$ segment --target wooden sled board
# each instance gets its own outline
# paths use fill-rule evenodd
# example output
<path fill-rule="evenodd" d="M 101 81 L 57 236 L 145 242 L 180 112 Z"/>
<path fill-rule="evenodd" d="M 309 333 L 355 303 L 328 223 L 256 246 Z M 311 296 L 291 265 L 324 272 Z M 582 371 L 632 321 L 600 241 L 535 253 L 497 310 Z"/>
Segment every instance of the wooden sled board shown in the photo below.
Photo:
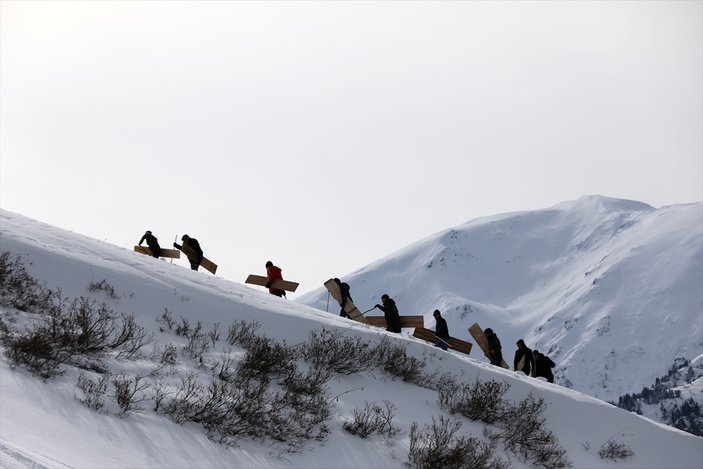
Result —
<path fill-rule="evenodd" d="M 401 323 L 401 327 L 406 328 L 424 328 L 424 317 L 420 315 L 415 316 L 400 316 Z M 388 327 L 384 316 L 366 316 L 367 321 L 373 326 L 382 327 Z"/>
<path fill-rule="evenodd" d="M 480 326 L 475 322 L 471 327 L 468 328 L 469 332 L 481 349 L 486 357 L 488 357 L 488 340 L 485 334 Z M 509 369 L 507 364 L 503 359 L 501 365 L 504 368 Z"/>
<path fill-rule="evenodd" d="M 215 274 L 218 266 L 207 258 L 203 257 L 202 262 L 201 260 L 200 266 L 213 274 Z M 195 252 L 187 245 L 181 245 L 180 249 L 186 256 L 190 258 L 189 253 L 191 256 L 195 256 Z"/>
<path fill-rule="evenodd" d="M 160 258 L 167 258 L 180 259 L 180 251 L 176 249 L 166 249 L 162 248 Z M 134 245 L 134 251 L 141 253 L 146 255 L 153 256 L 152 251 L 148 247 L 144 246 Z"/>
<path fill-rule="evenodd" d="M 468 342 L 452 337 L 447 340 L 448 347 L 453 350 L 469 355 L 472 348 L 472 344 Z M 436 344 L 437 338 L 433 330 L 417 327 L 413 333 L 414 337 Z"/>
<path fill-rule="evenodd" d="M 272 284 L 272 288 L 293 292 L 296 290 L 300 283 L 284 280 L 278 279 Z M 250 274 L 245 281 L 245 283 L 250 284 L 262 286 L 266 286 L 268 282 L 268 278 L 265 276 Z"/>
<path fill-rule="evenodd" d="M 369 322 L 359 309 L 348 299 L 344 307 L 344 311 L 348 314 L 349 318 L 365 324 L 369 324 Z M 324 285 L 338 304 L 341 304 L 341 292 L 338 285 L 333 279 L 329 279 L 328 281 L 324 282 Z"/>

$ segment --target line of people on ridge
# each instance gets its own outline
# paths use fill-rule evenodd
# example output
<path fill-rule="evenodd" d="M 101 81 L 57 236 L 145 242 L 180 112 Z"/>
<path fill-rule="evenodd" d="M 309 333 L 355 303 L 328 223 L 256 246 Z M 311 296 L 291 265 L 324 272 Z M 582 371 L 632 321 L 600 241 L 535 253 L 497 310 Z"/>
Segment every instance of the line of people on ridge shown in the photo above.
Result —
<path fill-rule="evenodd" d="M 528 376 L 539 377 L 544 377 L 549 383 L 554 383 L 554 376 L 552 370 L 556 364 L 547 356 L 541 353 L 537 350 L 532 350 L 527 347 L 523 339 L 519 339 L 516 343 L 517 347 L 514 358 L 513 367 L 513 371 L 521 371 Z M 492 365 L 500 366 L 503 360 L 500 340 L 491 328 L 487 328 L 484 332 L 488 340 L 488 346 L 489 352 L 488 357 Z"/>
<path fill-rule="evenodd" d="M 522 338 L 516 342 L 517 347 L 514 360 L 514 371 L 521 371 L 528 376 L 542 377 L 551 383 L 555 382 L 552 370 L 556 365 L 549 357 L 536 350 L 530 350 Z M 381 298 L 383 305 L 376 304 L 373 309 L 377 308 L 384 312 L 388 332 L 401 333 L 401 322 L 398 310 L 394 300 L 390 298 L 387 294 L 383 294 Z M 498 337 L 490 327 L 484 331 L 488 341 L 488 357 L 492 365 L 501 366 L 503 361 L 501 344 Z M 450 337 L 447 323 L 437 308 L 432 314 L 436 322 L 435 333 L 437 339 L 434 345 L 447 351 Z M 350 286 L 338 278 L 333 278 L 340 290 L 340 316 L 348 318 L 345 308 L 347 301 L 353 302 L 350 293 Z"/>
<path fill-rule="evenodd" d="M 183 245 L 189 247 L 187 255 L 192 269 L 197 271 L 204 257 L 204 254 L 198 240 L 186 234 L 181 237 Z M 282 269 L 276 266 L 269 260 L 265 265 L 267 272 L 267 281 L 266 286 L 271 294 L 284 298 L 286 295 L 285 290 L 272 288 L 271 285 L 278 279 L 282 280 Z M 150 230 L 147 230 L 139 241 L 138 245 L 140 246 L 146 241 L 148 247 L 152 253 L 152 257 L 159 258 L 162 253 L 162 249 L 159 244 L 157 239 Z M 183 246 L 174 242 L 172 247 L 181 250 Z"/>
<path fill-rule="evenodd" d="M 552 369 L 556 365 L 549 357 L 536 350 L 530 350 L 522 338 L 516 342 L 517 348 L 514 360 L 514 371 L 521 371 L 529 376 L 538 377 L 543 377 L 552 384 L 554 380 Z M 381 304 L 377 304 L 370 310 L 379 309 L 383 312 L 387 327 L 387 332 L 400 333 L 402 327 L 399 312 L 395 301 L 384 293 L 381 297 Z M 488 356 L 490 363 L 496 366 L 501 366 L 503 360 L 500 340 L 491 328 L 487 328 L 484 332 L 488 341 Z M 442 317 L 440 310 L 434 310 L 433 315 L 436 322 L 435 333 L 437 340 L 434 345 L 447 351 L 450 337 L 446 320 Z M 272 288 L 272 284 L 277 280 L 282 280 L 282 269 L 268 260 L 265 265 L 267 272 L 267 282 L 265 287 L 269 289 L 269 293 L 279 297 L 286 297 L 285 290 Z M 203 258 L 203 252 L 197 239 L 189 237 L 186 233 L 181 239 L 192 251 L 189 260 L 192 270 L 197 270 Z M 338 278 L 333 278 L 334 282 L 338 285 L 341 294 L 340 307 L 340 316 L 348 318 L 345 308 L 347 301 L 353 302 L 350 293 L 350 286 Z M 158 258 L 161 254 L 161 248 L 156 237 L 148 229 L 140 240 L 139 245 L 146 242 L 154 257 Z M 181 246 L 174 242 L 173 247 L 181 250 Z"/>

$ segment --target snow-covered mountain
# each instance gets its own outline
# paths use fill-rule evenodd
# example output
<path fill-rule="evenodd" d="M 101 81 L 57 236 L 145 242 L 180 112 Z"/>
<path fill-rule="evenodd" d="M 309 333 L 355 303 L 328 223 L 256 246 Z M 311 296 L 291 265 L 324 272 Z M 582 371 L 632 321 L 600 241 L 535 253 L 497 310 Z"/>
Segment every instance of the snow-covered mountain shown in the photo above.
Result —
<path fill-rule="evenodd" d="M 58 309 L 65 308 L 71 298 L 86 298 L 86 307 L 118 311 L 146 333 L 149 340 L 131 357 L 124 347 L 109 347 L 63 358 L 58 374 L 43 380 L 15 362 L 8 353 L 34 345 L 20 340 L 58 312 L 36 312 L 37 306 L 28 305 L 27 288 L 15 290 L 14 307 L 5 295 L 0 303 L 0 332 L 4 342 L 0 359 L 0 468 L 223 468 L 227 467 L 258 468 L 404 468 L 412 451 L 413 423 L 421 429 L 450 417 L 459 423 L 458 436 L 480 439 L 504 462 L 515 468 L 536 466 L 507 447 L 507 437 L 500 437 L 490 445 L 484 430 L 499 431 L 499 426 L 452 414 L 440 403 L 439 376 L 461 383 L 506 383 L 505 399 L 516 404 L 531 396 L 545 401 L 544 426 L 556 436 L 573 468 L 699 468 L 703 439 L 659 424 L 579 392 L 492 366 L 475 356 L 442 351 L 405 333 L 398 335 L 350 321 L 316 308 L 272 296 L 262 291 L 130 251 L 0 210 L 0 253 L 10 254 L 1 261 L 5 276 L 10 258 L 20 262 L 31 276 L 66 300 Z M 287 347 L 308 343 L 312 333 L 335 331 L 342 339 L 379 346 L 384 343 L 399 347 L 434 385 L 401 378 L 390 369 L 377 366 L 352 374 L 335 373 L 322 387 L 322 404 L 329 406 L 324 438 L 307 441 L 293 453 L 283 441 L 243 436 L 229 445 L 220 443 L 223 428 L 168 411 L 190 402 L 199 412 L 206 385 L 240 396 L 229 381 L 252 351 L 240 341 L 229 341 L 235 324 L 258 322 L 257 334 Z M 510 228 L 539 231 L 528 213 L 478 221 L 442 235 L 443 245 L 429 239 L 425 244 L 439 248 L 414 268 L 412 252 L 418 252 L 422 243 L 392 258 L 421 284 L 426 271 L 450 270 L 480 262 L 494 273 L 534 269 L 518 260 L 520 249 L 507 250 Z M 486 323 L 488 308 L 506 321 L 519 310 L 511 300 L 527 297 L 536 284 L 515 274 L 504 280 L 514 293 L 504 292 L 483 276 L 474 279 L 492 293 L 481 301 L 457 298 L 456 304 L 436 305 L 449 313 L 455 335 L 461 319 L 493 325 L 506 339 L 509 335 L 494 322 Z M 400 432 L 360 438 L 344 428 L 367 403 L 382 405 L 385 400 L 393 403 L 392 426 Z M 595 289 L 609 285 L 609 273 L 616 271 L 615 253 L 605 260 L 595 259 L 587 280 L 599 278 Z M 461 239 L 495 240 L 482 248 L 506 255 L 502 261 L 486 258 L 486 252 L 455 249 Z M 553 247 L 534 239 L 526 241 L 544 261 L 541 270 L 568 272 L 567 266 L 548 265 Z M 577 230 L 557 220 L 573 209 L 556 208 L 540 216 L 556 230 Z M 615 462 L 598 455 L 611 442 L 632 454 Z M 657 212 L 647 208 L 631 212 L 629 230 L 635 230 Z M 364 295 L 360 273 L 350 279 L 360 305 L 375 297 L 371 287 Z M 376 279 L 403 278 L 401 269 L 383 271 Z M 135 407 L 124 413 L 125 394 L 134 389 Z M 588 229 L 582 227 L 583 248 L 573 253 L 588 252 Z M 407 297 L 388 289 L 408 313 Z M 289 386 L 282 379 L 266 383 L 274 390 Z M 680 206 L 659 217 L 676 219 Z M 181 392 L 189 382 L 195 390 L 188 398 Z M 251 421 L 254 426 L 271 417 L 266 413 Z M 430 301 L 413 312 L 436 307 Z M 469 286 L 469 294 L 481 291 L 477 286 Z M 265 396 L 281 403 L 272 391 Z M 484 227 L 472 234 L 471 225 Z M 512 326 L 528 328 L 526 321 Z M 187 322 L 191 332 L 182 332 Z"/>
<path fill-rule="evenodd" d="M 441 309 L 453 336 L 471 340 L 466 329 L 474 322 L 494 329 L 501 340 L 506 361 L 511 364 L 517 339 L 523 338 L 530 347 L 547 354 L 556 362 L 556 382 L 602 399 L 616 401 L 622 394 L 638 392 L 668 372 L 677 358 L 692 361 L 703 354 L 703 203 L 670 206 L 656 209 L 644 203 L 596 196 L 587 196 L 546 209 L 506 214 L 477 219 L 426 238 L 351 274 L 331 273 L 350 284 L 352 296 L 362 312 L 379 302 L 382 293 L 388 293 L 397 302 L 401 314 L 423 314 L 427 324 L 433 325 L 432 310 Z M 320 289 L 298 298 L 299 302 L 321 309 L 327 308 L 327 291 Z"/>

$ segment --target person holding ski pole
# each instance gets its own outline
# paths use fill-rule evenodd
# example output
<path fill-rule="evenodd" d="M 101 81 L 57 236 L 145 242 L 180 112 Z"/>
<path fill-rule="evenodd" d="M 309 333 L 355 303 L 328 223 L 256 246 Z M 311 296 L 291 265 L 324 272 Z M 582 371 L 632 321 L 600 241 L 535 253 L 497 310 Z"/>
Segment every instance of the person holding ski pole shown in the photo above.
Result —
<path fill-rule="evenodd" d="M 434 318 L 436 322 L 436 328 L 435 335 L 437 336 L 437 340 L 434 346 L 439 347 L 446 351 L 447 351 L 448 347 L 449 334 L 446 320 L 441 316 L 441 312 L 439 310 L 435 310 L 433 313 Z"/>
<path fill-rule="evenodd" d="M 190 235 L 184 234 L 181 239 L 183 243 L 183 247 L 187 247 L 186 254 L 190 263 L 192 270 L 197 271 L 203 259 L 204 255 L 203 251 L 197 239 L 188 236 Z M 174 242 L 173 245 L 176 249 L 182 250 L 182 246 Z"/>
<path fill-rule="evenodd" d="M 393 299 L 390 298 L 388 294 L 383 294 L 381 298 L 383 305 L 376 304 L 375 307 L 384 312 L 384 314 L 387 326 L 386 330 L 392 332 L 397 333 L 401 333 L 401 323 L 398 309 Z"/>

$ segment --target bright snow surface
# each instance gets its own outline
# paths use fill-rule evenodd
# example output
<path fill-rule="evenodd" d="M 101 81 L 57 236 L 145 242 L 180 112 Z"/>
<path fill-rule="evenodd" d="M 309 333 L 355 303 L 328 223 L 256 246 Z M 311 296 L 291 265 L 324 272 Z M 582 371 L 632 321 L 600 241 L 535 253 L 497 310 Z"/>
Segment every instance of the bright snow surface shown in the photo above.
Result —
<path fill-rule="evenodd" d="M 287 454 L 276 444 L 245 439 L 235 447 L 225 447 L 207 439 L 200 426 L 192 424 L 179 425 L 152 411 L 148 401 L 141 410 L 121 419 L 112 406 L 105 415 L 90 410 L 77 400 L 77 371 L 69 368 L 63 375 L 45 382 L 20 369 L 11 370 L 4 355 L 0 363 L 0 466 L 10 468 L 116 468 L 121 467 L 144 468 L 258 468 L 281 467 L 320 468 L 355 468 L 402 467 L 407 460 L 409 427 L 414 420 L 422 425 L 437 417 L 449 415 L 438 406 L 436 392 L 394 379 L 379 370 L 346 377 L 337 376 L 329 382 L 329 396 L 335 396 L 329 434 L 324 443 L 312 442 L 299 453 Z M 258 332 L 291 345 L 305 341 L 311 330 L 334 329 L 375 342 L 388 332 L 352 322 L 321 310 L 269 295 L 261 290 L 138 254 L 109 244 L 52 227 L 17 214 L 0 211 L 0 250 L 22 255 L 31 274 L 52 288 L 60 288 L 67 297 L 90 296 L 109 303 L 115 310 L 135 314 L 139 324 L 155 334 L 155 344 L 162 346 L 169 343 L 183 346 L 183 338 L 160 332 L 157 320 L 167 307 L 175 318 L 187 318 L 192 322 L 201 321 L 206 331 L 218 322 L 224 332 L 233 321 L 254 320 L 262 324 Z M 408 353 L 427 361 L 427 369 L 453 373 L 458 380 L 471 382 L 477 377 L 507 381 L 511 386 L 506 398 L 517 401 L 534 392 L 550 404 L 545 414 L 547 426 L 556 434 L 575 467 L 660 468 L 699 468 L 703 459 L 703 440 L 619 409 L 585 394 L 487 365 L 476 347 L 471 357 L 438 349 L 404 334 L 391 336 L 406 345 Z M 375 435 L 363 440 L 344 431 L 341 424 L 366 402 L 379 402 L 389 399 L 397 406 L 393 423 L 404 431 L 390 445 Z M 631 447 L 634 457 L 617 463 L 602 461 L 596 450 L 611 437 Z M 152 366 L 146 361 L 124 363 L 110 359 L 114 372 L 148 373 Z M 118 296 L 114 301 L 101 292 L 89 293 L 88 284 L 105 280 L 113 286 Z M 462 433 L 482 437 L 483 424 L 461 418 Z M 205 358 L 214 360 L 232 347 L 221 339 Z M 178 365 L 184 371 L 207 372 L 181 356 Z M 606 280 L 604 264 L 593 258 L 594 277 Z M 28 315 L 4 308 L 3 317 L 16 316 L 21 323 Z M 530 289 L 513 278 L 515 288 L 527 295 Z M 526 467 L 516 458 L 511 456 L 512 467 Z M 510 302 L 501 305 L 509 310 Z"/>

